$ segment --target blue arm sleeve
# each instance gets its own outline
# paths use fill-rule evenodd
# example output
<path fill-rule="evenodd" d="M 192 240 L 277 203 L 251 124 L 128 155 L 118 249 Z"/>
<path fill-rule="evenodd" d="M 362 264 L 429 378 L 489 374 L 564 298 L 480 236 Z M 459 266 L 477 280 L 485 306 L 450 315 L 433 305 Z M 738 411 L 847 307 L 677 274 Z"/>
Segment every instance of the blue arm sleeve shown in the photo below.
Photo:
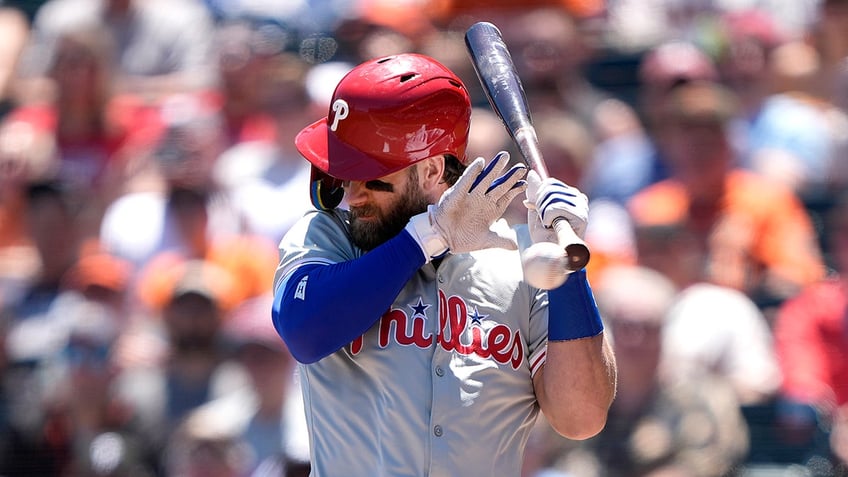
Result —
<path fill-rule="evenodd" d="M 585 268 L 570 274 L 564 284 L 555 289 L 548 291 L 549 304 L 548 323 L 548 341 L 564 341 L 594 336 L 602 332 L 604 328 L 596 303 L 587 278 Z"/>
<path fill-rule="evenodd" d="M 425 262 L 421 249 L 406 230 L 357 259 L 329 265 L 310 264 L 299 267 L 287 279 L 284 286 L 275 291 L 272 316 L 275 327 L 296 360 L 302 363 L 315 362 L 331 354 L 350 343 L 370 328 L 390 307 L 406 283 Z"/>

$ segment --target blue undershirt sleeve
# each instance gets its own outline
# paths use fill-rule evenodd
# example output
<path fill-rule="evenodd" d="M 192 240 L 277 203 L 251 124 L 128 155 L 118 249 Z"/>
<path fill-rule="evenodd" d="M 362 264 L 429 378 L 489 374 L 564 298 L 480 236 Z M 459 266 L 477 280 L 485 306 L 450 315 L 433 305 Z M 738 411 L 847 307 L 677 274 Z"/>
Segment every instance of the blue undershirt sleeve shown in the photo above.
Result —
<path fill-rule="evenodd" d="M 418 269 L 425 264 L 421 248 L 405 229 L 396 236 L 360 257 L 353 260 L 329 265 L 309 264 L 297 268 L 275 292 L 272 313 L 274 326 L 297 361 L 307 364 L 315 362 L 333 353 L 352 342 L 370 328 L 391 306 L 397 296 Z"/>

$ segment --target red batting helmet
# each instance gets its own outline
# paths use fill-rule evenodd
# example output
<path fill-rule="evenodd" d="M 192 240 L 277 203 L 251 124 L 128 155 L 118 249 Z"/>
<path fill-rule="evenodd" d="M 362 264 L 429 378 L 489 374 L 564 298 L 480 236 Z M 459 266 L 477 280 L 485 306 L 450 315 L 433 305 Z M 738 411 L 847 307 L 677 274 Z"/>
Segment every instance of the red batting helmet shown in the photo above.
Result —
<path fill-rule="evenodd" d="M 329 187 L 337 186 L 344 180 L 368 181 L 393 173 L 424 159 L 449 153 L 464 163 L 470 123 L 471 106 L 468 92 L 458 77 L 446 67 L 429 57 L 417 54 L 400 54 L 364 62 L 347 73 L 336 87 L 330 105 L 328 116 L 304 128 L 294 140 L 298 150 L 313 166 L 311 195 L 315 206 L 324 209 L 335 207 L 341 198 L 338 192 L 333 195 Z"/>

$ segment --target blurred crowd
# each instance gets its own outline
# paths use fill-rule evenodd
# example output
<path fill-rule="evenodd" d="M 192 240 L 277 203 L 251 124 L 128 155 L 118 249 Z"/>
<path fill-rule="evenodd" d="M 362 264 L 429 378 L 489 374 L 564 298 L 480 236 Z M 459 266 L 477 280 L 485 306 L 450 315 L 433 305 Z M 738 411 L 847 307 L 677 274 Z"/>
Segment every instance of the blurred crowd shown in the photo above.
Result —
<path fill-rule="evenodd" d="M 281 0 L 0 0 L 0 476 L 308 476 L 308 443 L 294 362 L 271 324 L 269 312 L 278 241 L 309 207 L 309 167 L 292 146 L 295 133 L 326 113 L 335 83 L 355 64 L 374 57 L 415 50 L 447 64 L 466 82 L 474 101 L 469 155 L 490 157 L 503 148 L 518 154 L 484 97 L 465 49 L 463 33 L 474 21 L 491 21 L 501 29 L 522 80 L 550 174 L 582 189 L 590 197 L 590 278 L 618 359 L 619 387 L 606 429 L 589 441 L 571 442 L 555 435 L 542 419 L 527 446 L 524 477 L 848 476 L 848 0 Z M 517 200 L 507 220 L 522 222 L 523 206 Z"/>

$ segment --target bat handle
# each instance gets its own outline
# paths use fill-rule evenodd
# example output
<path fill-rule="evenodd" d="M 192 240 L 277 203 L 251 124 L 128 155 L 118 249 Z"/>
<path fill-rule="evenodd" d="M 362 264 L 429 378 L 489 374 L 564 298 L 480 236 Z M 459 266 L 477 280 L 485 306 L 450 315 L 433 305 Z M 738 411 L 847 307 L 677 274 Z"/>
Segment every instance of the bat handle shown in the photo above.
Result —
<path fill-rule="evenodd" d="M 567 268 L 572 271 L 576 271 L 582 269 L 588 264 L 590 256 L 590 252 L 588 247 L 584 241 L 576 234 L 568 222 L 568 221 L 561 217 L 554 220 L 552 225 L 556 233 L 559 244 L 564 247 L 567 261 Z"/>
<path fill-rule="evenodd" d="M 585 242 L 576 234 L 567 220 L 561 217 L 553 221 L 552 226 L 557 236 L 557 241 L 564 249 L 566 256 L 566 268 L 571 271 L 577 271 L 583 268 L 588 264 L 590 257 L 590 252 L 588 247 Z M 524 156 L 539 175 L 542 180 L 550 177 L 538 147 L 533 147 L 527 146 L 528 142 L 525 140 L 519 141 L 519 147 L 525 148 L 527 152 Z M 533 141 L 537 141 L 534 130 L 530 128 Z"/>

